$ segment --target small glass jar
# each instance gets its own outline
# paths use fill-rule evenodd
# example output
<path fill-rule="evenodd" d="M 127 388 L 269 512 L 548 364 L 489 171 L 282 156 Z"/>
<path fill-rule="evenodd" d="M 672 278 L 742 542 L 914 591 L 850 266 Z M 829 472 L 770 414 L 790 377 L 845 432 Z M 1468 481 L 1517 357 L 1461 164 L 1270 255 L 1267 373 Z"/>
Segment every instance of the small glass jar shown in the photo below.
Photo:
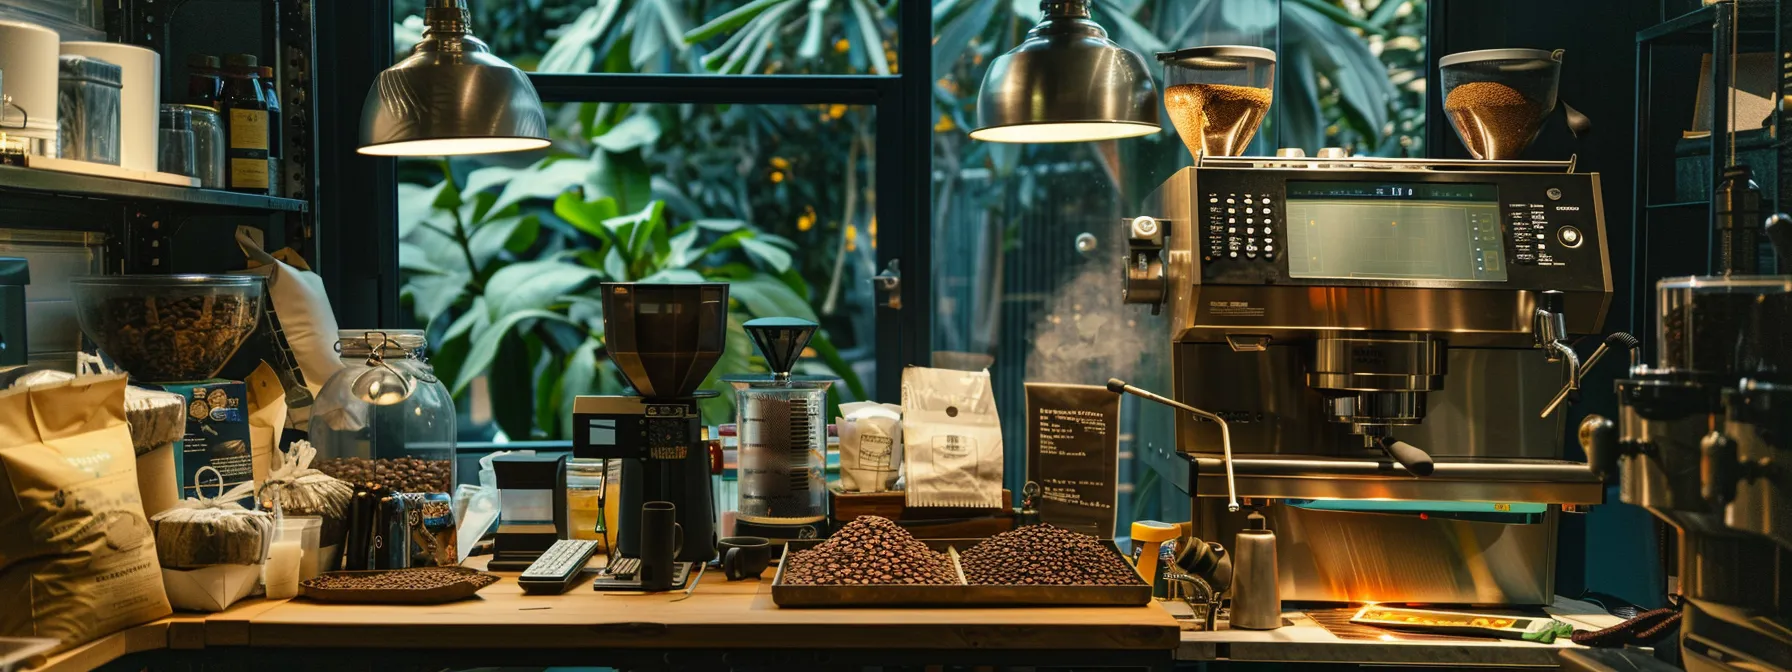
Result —
<path fill-rule="evenodd" d="M 610 460 L 573 458 L 568 460 L 567 499 L 569 532 L 571 538 L 601 541 L 600 552 L 606 552 L 618 529 L 620 505 L 621 460 Z"/>
<path fill-rule="evenodd" d="M 200 105 L 184 105 L 190 115 L 191 128 L 194 136 L 194 163 L 197 177 L 201 180 L 201 186 L 210 189 L 223 189 L 228 185 L 225 173 L 227 167 L 225 129 L 218 110 Z"/>
<path fill-rule="evenodd" d="M 196 143 L 191 121 L 192 117 L 191 110 L 184 105 L 166 104 L 161 106 L 159 128 L 159 144 L 158 171 L 192 177 L 198 177 L 196 165 Z"/>
<path fill-rule="evenodd" d="M 346 368 L 331 376 L 319 394 L 309 426 L 310 440 L 318 452 L 314 468 L 352 483 L 375 483 L 397 492 L 452 493 L 456 480 L 455 458 L 456 412 L 448 388 L 437 378 L 423 355 L 427 344 L 422 330 L 341 330 L 337 344 Z"/>

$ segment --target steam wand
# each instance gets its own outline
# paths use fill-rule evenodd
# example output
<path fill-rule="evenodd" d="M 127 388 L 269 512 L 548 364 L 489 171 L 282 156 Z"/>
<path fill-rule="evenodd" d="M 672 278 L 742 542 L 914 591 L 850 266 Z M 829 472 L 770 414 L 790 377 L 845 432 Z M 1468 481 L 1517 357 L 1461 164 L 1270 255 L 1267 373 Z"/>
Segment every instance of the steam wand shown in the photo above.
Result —
<path fill-rule="evenodd" d="M 1220 426 L 1222 437 L 1222 444 L 1227 483 L 1228 511 L 1237 512 L 1240 508 L 1236 495 L 1232 454 L 1229 432 L 1229 426 L 1225 419 L 1217 415 L 1131 385 L 1117 378 L 1111 378 L 1107 383 L 1107 389 L 1118 394 L 1127 393 L 1168 406 L 1186 411 L 1198 416 L 1214 421 Z"/>
<path fill-rule="evenodd" d="M 1630 354 L 1629 368 L 1634 369 L 1637 364 L 1637 356 L 1638 340 L 1633 336 L 1624 332 L 1614 332 L 1579 366 L 1577 378 L 1584 379 L 1593 368 L 1610 350 L 1623 349 Z M 1542 412 L 1541 417 L 1546 418 L 1553 414 L 1577 389 L 1570 385 L 1564 385 Z"/>

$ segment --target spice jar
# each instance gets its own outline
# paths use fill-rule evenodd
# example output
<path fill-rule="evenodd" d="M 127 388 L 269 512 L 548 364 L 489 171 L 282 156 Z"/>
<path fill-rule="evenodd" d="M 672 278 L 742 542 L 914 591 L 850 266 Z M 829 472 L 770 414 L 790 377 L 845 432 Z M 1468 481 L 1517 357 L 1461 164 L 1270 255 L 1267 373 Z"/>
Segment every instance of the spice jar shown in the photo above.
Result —
<path fill-rule="evenodd" d="M 319 452 L 313 467 L 333 477 L 353 483 L 383 485 L 395 492 L 426 493 L 451 493 L 456 482 L 455 463 L 456 414 L 451 395 L 424 358 L 426 343 L 424 332 L 415 330 L 340 330 L 338 344 L 346 367 L 329 378 L 318 396 L 309 426 L 309 438 Z"/>

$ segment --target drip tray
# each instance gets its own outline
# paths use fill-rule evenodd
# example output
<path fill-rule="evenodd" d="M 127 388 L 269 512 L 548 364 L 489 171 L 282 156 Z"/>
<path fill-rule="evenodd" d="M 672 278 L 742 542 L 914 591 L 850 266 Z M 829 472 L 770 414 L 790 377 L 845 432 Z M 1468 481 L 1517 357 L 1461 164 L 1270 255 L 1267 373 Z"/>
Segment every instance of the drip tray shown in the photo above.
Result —
<path fill-rule="evenodd" d="M 1352 623 L 1349 620 L 1361 609 L 1357 608 L 1311 610 L 1303 612 L 1309 617 L 1339 639 L 1350 641 L 1393 641 L 1410 642 L 1429 641 L 1492 642 L 1500 640 L 1489 637 L 1469 637 L 1450 635 L 1438 635 L 1399 631 Z"/>

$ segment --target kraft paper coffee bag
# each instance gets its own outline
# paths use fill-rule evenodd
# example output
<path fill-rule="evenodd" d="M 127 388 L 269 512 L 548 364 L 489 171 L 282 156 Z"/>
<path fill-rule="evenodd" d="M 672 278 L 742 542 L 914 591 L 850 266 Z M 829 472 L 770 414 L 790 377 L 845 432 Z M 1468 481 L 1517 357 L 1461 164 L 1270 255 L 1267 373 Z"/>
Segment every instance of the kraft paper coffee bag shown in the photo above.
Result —
<path fill-rule="evenodd" d="M 0 392 L 0 637 L 51 637 L 61 641 L 58 651 L 170 613 L 149 524 L 140 498 L 132 439 L 125 417 L 125 375 L 102 375 Z"/>

